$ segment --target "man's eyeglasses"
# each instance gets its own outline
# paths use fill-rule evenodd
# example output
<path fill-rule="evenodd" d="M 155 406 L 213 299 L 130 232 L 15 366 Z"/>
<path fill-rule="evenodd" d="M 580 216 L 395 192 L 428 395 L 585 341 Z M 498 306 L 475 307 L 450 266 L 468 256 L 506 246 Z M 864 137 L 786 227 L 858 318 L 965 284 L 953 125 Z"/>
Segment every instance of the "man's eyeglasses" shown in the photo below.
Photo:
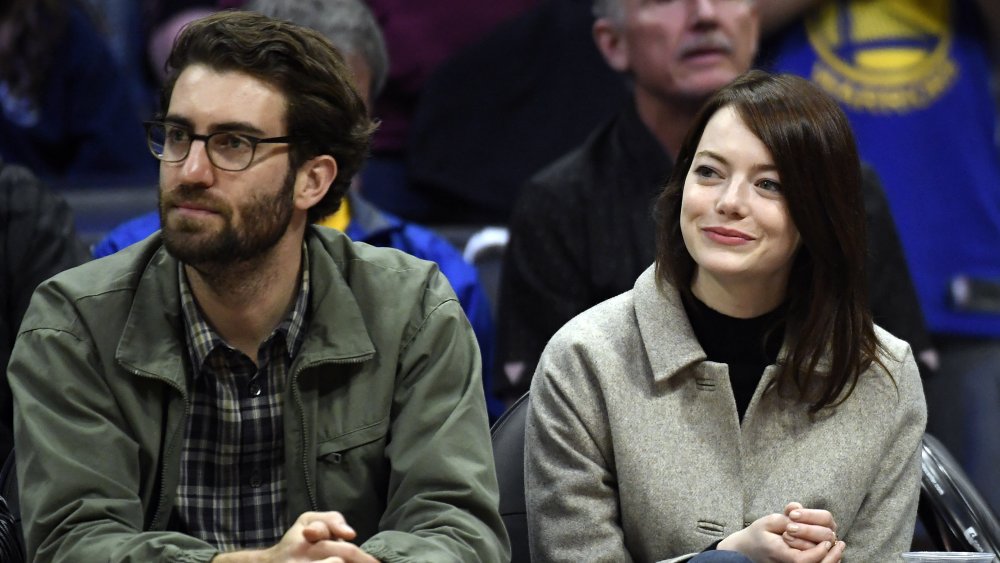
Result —
<path fill-rule="evenodd" d="M 290 136 L 273 137 L 263 139 L 240 133 L 222 131 L 204 135 L 195 134 L 180 125 L 155 121 L 143 123 L 146 129 L 147 143 L 150 150 L 155 157 L 163 162 L 174 163 L 182 161 L 188 156 L 193 141 L 200 140 L 205 143 L 208 159 L 217 168 L 228 171 L 242 171 L 249 167 L 253 160 L 257 145 L 263 143 L 290 143 L 294 138 Z"/>

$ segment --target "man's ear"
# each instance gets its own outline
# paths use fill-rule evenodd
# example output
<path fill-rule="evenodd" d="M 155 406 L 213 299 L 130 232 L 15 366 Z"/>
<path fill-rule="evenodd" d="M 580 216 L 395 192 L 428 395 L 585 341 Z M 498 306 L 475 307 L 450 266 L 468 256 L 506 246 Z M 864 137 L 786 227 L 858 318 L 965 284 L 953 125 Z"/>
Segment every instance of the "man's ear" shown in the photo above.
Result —
<path fill-rule="evenodd" d="M 613 70 L 622 73 L 629 71 L 629 59 L 627 46 L 622 32 L 618 25 L 608 18 L 596 18 L 592 28 L 592 33 L 597 47 L 607 63 Z"/>
<path fill-rule="evenodd" d="M 305 162 L 300 168 L 296 182 L 295 199 L 295 206 L 302 210 L 308 210 L 317 204 L 326 195 L 338 173 L 337 161 L 331 155 L 319 155 Z"/>

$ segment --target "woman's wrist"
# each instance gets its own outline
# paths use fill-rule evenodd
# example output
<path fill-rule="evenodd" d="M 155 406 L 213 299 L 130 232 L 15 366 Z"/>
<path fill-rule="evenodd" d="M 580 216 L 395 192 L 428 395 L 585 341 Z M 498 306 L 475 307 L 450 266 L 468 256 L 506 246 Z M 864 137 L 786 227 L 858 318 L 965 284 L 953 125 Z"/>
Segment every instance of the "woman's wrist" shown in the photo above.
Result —
<path fill-rule="evenodd" d="M 731 534 L 716 544 L 714 549 L 721 550 L 743 552 L 740 548 L 742 542 L 740 541 L 744 531 L 743 530 Z"/>

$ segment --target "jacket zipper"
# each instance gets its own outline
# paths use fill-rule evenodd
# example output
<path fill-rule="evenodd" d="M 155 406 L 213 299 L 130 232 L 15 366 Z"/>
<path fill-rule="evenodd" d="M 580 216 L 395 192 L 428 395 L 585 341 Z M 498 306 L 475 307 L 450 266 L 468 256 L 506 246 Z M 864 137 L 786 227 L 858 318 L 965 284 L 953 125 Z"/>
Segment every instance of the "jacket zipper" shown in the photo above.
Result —
<path fill-rule="evenodd" d="M 176 442 L 174 438 L 176 431 L 172 436 L 168 437 L 169 450 L 165 450 L 161 461 L 160 490 L 156 513 L 150 523 L 149 529 L 154 531 L 160 520 L 160 515 L 163 510 L 167 493 L 165 485 L 168 468 L 167 461 L 173 451 L 173 447 Z M 184 404 L 184 414 L 179 431 L 183 432 L 188 420 L 190 412 L 190 406 L 184 389 L 177 385 L 172 381 L 153 374 L 143 373 L 131 367 L 130 372 L 136 376 L 154 379 L 165 383 L 177 391 L 183 400 Z"/>

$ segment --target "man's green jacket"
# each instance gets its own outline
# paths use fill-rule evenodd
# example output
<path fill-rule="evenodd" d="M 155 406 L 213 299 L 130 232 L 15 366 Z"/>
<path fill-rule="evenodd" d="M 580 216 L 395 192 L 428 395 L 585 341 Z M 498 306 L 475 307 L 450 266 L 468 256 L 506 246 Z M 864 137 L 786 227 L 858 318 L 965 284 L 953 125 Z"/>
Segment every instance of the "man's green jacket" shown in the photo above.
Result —
<path fill-rule="evenodd" d="M 480 359 L 474 335 L 448 283 L 434 265 L 395 251 L 355 243 L 336 231 L 313 227 L 307 233 L 311 290 L 307 332 L 284 389 L 284 410 L 287 516 L 289 523 L 308 510 L 342 511 L 368 553 L 385 562 L 496 562 L 510 559 L 507 538 L 498 511 L 498 494 L 480 374 Z M 158 234 L 119 253 L 60 274 L 39 286 L 24 319 L 8 370 L 15 403 L 15 446 L 28 557 L 32 561 L 87 562 L 207 562 L 218 552 L 208 543 L 169 529 L 180 472 L 180 458 L 190 407 L 191 370 L 185 346 L 176 260 L 165 252 Z"/>

